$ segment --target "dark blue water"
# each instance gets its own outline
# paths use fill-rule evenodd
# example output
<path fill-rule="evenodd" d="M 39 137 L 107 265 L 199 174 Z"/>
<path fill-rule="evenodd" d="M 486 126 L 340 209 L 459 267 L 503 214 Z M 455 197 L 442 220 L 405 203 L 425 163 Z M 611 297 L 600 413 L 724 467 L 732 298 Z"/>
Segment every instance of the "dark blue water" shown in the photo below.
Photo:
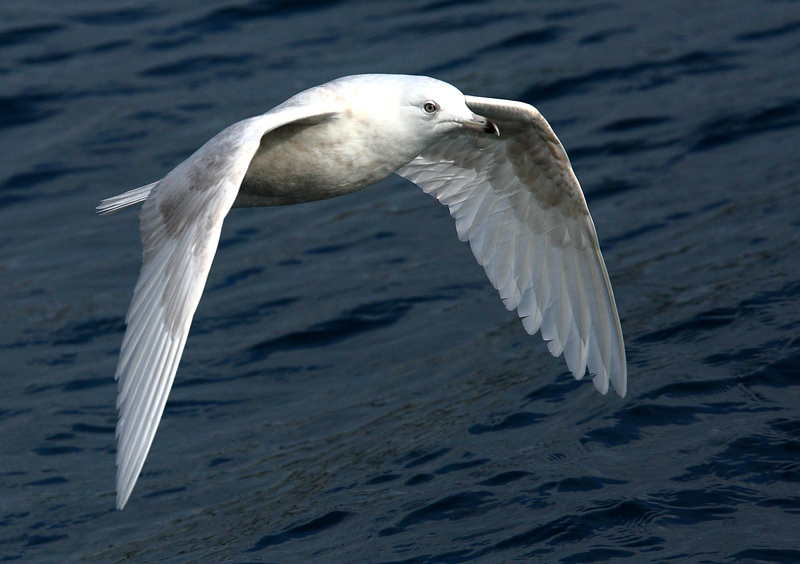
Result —
<path fill-rule="evenodd" d="M 0 432 L 0 562 L 352 562 L 421 564 L 468 562 L 800 562 L 800 6 L 799 2 L 439 2 L 435 1 L 232 2 L 27 2 L 3 8 L 0 26 Z M 471 94 L 520 99 L 538 106 L 562 139 L 587 194 L 619 305 L 629 355 L 629 395 L 601 397 L 589 382 L 578 382 L 505 310 L 466 246 L 458 242 L 447 209 L 397 176 L 351 197 L 290 208 L 236 210 L 230 215 L 167 410 L 139 483 L 123 513 L 114 508 L 115 362 L 140 259 L 136 210 L 98 218 L 92 209 L 100 199 L 158 179 L 226 124 L 267 110 L 302 88 L 357 72 L 401 72 L 435 75 Z"/>

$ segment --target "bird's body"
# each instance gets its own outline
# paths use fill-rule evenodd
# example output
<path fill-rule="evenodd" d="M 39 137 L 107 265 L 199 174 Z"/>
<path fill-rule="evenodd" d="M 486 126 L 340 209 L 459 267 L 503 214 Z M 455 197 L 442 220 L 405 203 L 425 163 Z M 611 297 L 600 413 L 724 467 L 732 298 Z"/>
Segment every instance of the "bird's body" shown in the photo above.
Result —
<path fill-rule="evenodd" d="M 130 495 L 154 437 L 216 249 L 224 218 L 231 208 L 296 204 L 334 197 L 360 190 L 395 172 L 412 180 L 451 209 L 460 239 L 468 242 L 508 309 L 517 309 L 529 334 L 540 330 L 554 356 L 564 352 L 569 368 L 578 379 L 589 369 L 596 387 L 605 394 L 610 381 L 621 396 L 626 392 L 626 362 L 616 305 L 588 209 L 563 147 L 538 110 L 524 103 L 466 96 L 449 84 L 431 78 L 398 75 L 363 75 L 346 77 L 302 92 L 265 114 L 238 122 L 219 133 L 161 180 L 102 202 L 98 209 L 105 214 L 144 200 L 140 218 L 144 260 L 129 312 L 116 376 L 119 380 L 117 507 L 122 508 Z"/>
<path fill-rule="evenodd" d="M 330 133 L 338 128 L 340 118 L 332 117 L 315 124 L 288 124 L 274 131 L 263 139 L 242 182 L 234 207 L 272 206 L 310 202 L 348 194 L 368 186 L 389 175 L 410 159 L 389 158 L 395 155 L 373 152 L 368 142 L 368 137 L 358 128 L 346 132 L 350 134 L 343 137 Z"/>
<path fill-rule="evenodd" d="M 272 206 L 309 202 L 344 195 L 364 188 L 386 177 L 408 162 L 433 141 L 432 131 L 420 131 L 418 135 L 409 135 L 410 131 L 403 131 L 405 143 L 398 143 L 398 127 L 391 125 L 400 123 L 401 113 L 386 109 L 400 107 L 396 99 L 407 89 L 408 77 L 387 75 L 362 75 L 357 78 L 358 90 L 352 89 L 354 77 L 346 77 L 305 91 L 287 101 L 284 107 L 301 106 L 309 100 L 324 100 L 332 110 L 331 114 L 293 122 L 279 127 L 263 137 L 243 179 L 234 207 Z M 394 99 L 386 96 L 386 82 L 393 83 Z M 373 103 L 378 98 L 382 104 Z"/>

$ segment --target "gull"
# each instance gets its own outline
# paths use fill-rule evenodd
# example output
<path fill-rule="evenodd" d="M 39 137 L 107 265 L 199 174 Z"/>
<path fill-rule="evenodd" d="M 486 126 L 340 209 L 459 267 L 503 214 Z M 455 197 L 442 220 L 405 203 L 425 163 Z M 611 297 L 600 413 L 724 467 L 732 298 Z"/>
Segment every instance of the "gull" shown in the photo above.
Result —
<path fill-rule="evenodd" d="M 127 503 L 156 433 L 220 238 L 223 220 L 232 208 L 297 204 L 350 194 L 395 173 L 410 180 L 450 209 L 460 241 L 467 241 L 508 310 L 516 310 L 528 334 L 540 332 L 553 356 L 564 354 L 569 371 L 579 380 L 589 371 L 596 389 L 605 395 L 610 383 L 621 397 L 626 394 L 627 372 L 623 337 L 613 292 L 586 201 L 563 146 L 539 111 L 527 103 L 465 95 L 452 85 L 429 77 L 373 74 L 344 77 L 303 91 L 262 115 L 240 121 L 223 130 L 158 181 L 102 201 L 96 210 L 103 215 L 143 201 L 139 222 L 144 259 L 126 319 L 126 328 L 117 367 L 118 395 L 116 506 L 121 510 Z"/>

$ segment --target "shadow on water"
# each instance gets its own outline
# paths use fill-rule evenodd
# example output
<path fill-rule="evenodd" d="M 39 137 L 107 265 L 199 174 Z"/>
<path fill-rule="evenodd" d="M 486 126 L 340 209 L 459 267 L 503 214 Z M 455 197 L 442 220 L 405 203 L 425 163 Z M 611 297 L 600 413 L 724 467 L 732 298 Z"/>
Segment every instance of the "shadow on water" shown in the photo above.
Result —
<path fill-rule="evenodd" d="M 362 305 L 344 313 L 339 317 L 310 327 L 306 330 L 291 333 L 257 343 L 249 348 L 249 356 L 245 363 L 263 360 L 276 352 L 330 346 L 363 333 L 390 326 L 398 322 L 417 304 L 454 299 L 447 296 L 426 296 L 422 297 L 376 302 Z"/>
<path fill-rule="evenodd" d="M 251 548 L 246 552 L 254 552 L 263 550 L 271 546 L 277 545 L 288 541 L 318 534 L 338 525 L 350 516 L 349 512 L 341 511 L 332 511 L 324 515 L 308 522 L 293 526 L 283 532 L 276 534 L 264 536 Z"/>

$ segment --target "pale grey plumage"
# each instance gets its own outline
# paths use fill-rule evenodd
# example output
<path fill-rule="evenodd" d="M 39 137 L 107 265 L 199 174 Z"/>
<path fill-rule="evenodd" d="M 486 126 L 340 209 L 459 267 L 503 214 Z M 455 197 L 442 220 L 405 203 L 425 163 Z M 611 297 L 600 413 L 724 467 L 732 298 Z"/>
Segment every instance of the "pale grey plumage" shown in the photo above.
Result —
<path fill-rule="evenodd" d="M 626 392 L 625 352 L 614 298 L 586 204 L 563 147 L 542 116 L 533 107 L 517 102 L 464 96 L 452 86 L 430 78 L 389 75 L 364 75 L 343 78 L 303 92 L 265 114 L 234 124 L 216 136 L 159 181 L 103 201 L 97 210 L 106 214 L 145 200 L 140 217 L 143 248 L 143 265 L 126 320 L 127 326 L 116 374 L 119 384 L 117 507 L 123 508 L 136 482 L 159 423 L 219 239 L 223 220 L 232 207 L 292 204 L 354 192 L 394 172 L 407 177 L 450 208 L 460 239 L 467 241 L 509 310 L 517 309 L 529 334 L 540 329 L 553 355 L 564 353 L 571 372 L 580 379 L 588 366 L 598 390 L 605 393 L 610 382 L 621 396 Z"/>
<path fill-rule="evenodd" d="M 562 145 L 539 112 L 528 104 L 467 96 L 466 103 L 475 112 L 493 121 L 500 131 L 499 139 L 474 132 L 456 132 L 434 144 L 397 172 L 449 207 L 460 239 L 469 242 L 474 254 L 510 311 L 516 309 L 530 335 L 540 329 L 552 354 L 557 356 L 564 352 L 570 370 L 576 378 L 581 379 L 588 367 L 598 391 L 606 394 L 610 381 L 621 396 L 626 394 L 626 363 L 622 334 L 614 298 L 591 218 L 582 191 Z"/>

